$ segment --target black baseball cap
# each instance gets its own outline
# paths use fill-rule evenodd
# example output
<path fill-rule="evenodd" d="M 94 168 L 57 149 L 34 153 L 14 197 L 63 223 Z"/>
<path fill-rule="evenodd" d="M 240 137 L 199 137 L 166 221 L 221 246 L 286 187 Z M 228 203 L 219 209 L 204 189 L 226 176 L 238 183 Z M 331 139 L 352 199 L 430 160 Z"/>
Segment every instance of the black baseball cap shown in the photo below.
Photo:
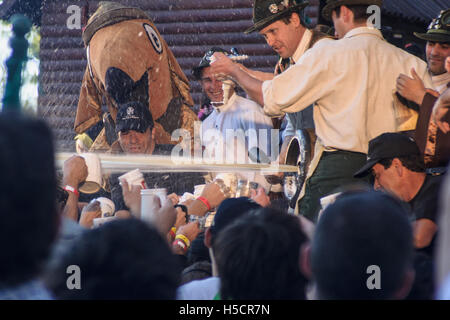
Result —
<path fill-rule="evenodd" d="M 218 232 L 249 211 L 255 209 L 261 208 L 261 206 L 249 198 L 247 197 L 241 197 L 237 198 L 233 198 L 225 199 L 219 206 L 217 210 L 212 224 L 210 230 L 213 235 L 217 235 Z"/>
<path fill-rule="evenodd" d="M 153 124 L 154 125 L 152 116 L 147 106 L 140 102 L 131 102 L 124 104 L 120 105 L 116 118 L 116 132 L 132 130 L 137 131 L 143 133 L 149 128 L 153 128 Z"/>
<path fill-rule="evenodd" d="M 366 164 L 354 174 L 354 177 L 362 177 L 368 174 L 374 165 L 383 159 L 388 159 L 421 154 L 415 140 L 402 133 L 384 133 L 370 141 Z"/>
<path fill-rule="evenodd" d="M 200 61 L 199 65 L 193 68 L 192 70 L 192 74 L 196 80 L 200 80 L 201 78 L 201 71 L 202 73 L 203 68 L 208 67 L 210 66 L 210 62 L 212 55 L 216 52 L 221 52 L 227 54 L 229 53 L 226 50 L 219 47 L 212 47 L 211 49 L 207 51 Z"/>

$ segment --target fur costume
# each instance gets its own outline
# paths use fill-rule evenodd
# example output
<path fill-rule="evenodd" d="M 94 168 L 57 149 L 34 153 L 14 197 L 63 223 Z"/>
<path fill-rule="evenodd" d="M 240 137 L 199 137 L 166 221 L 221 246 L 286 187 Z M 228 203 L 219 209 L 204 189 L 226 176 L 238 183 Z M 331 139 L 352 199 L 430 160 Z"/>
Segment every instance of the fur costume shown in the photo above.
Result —
<path fill-rule="evenodd" d="M 188 130 L 193 138 L 193 125 L 197 118 L 196 114 L 192 111 L 193 102 L 189 92 L 190 87 L 187 79 L 168 46 L 146 13 L 140 9 L 128 7 L 112 2 L 101 2 L 98 9 L 89 20 L 83 34 L 83 40 L 86 47 L 88 62 L 82 84 L 74 127 L 76 133 L 82 133 L 102 119 L 102 101 L 106 102 L 111 117 L 115 121 L 118 105 L 132 101 L 141 101 L 148 106 L 155 122 L 156 132 L 155 140 L 157 144 L 174 144 L 178 141 L 171 141 L 171 135 L 174 130 L 181 128 Z M 91 149 L 96 150 L 107 150 L 114 140 L 108 139 L 104 129 L 98 136 Z"/>

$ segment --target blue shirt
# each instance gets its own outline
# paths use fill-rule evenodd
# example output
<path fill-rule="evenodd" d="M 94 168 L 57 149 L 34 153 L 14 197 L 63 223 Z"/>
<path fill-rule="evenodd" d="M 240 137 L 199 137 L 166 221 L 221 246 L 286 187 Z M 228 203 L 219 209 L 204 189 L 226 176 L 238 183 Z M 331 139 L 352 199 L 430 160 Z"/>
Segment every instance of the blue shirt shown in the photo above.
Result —
<path fill-rule="evenodd" d="M 4 287 L 0 286 L 0 300 L 54 300 L 51 294 L 48 290 L 43 284 L 43 283 L 37 280 L 32 280 L 32 281 L 12 287 Z"/>

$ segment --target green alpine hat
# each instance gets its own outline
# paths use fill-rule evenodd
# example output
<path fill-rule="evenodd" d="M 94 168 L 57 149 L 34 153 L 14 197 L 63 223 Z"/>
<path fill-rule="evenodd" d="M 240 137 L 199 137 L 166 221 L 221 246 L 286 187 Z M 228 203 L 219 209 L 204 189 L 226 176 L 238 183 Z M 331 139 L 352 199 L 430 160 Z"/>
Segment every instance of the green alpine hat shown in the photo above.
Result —
<path fill-rule="evenodd" d="M 255 0 L 253 7 L 253 26 L 244 31 L 247 34 L 256 31 L 260 30 L 272 23 L 282 18 L 295 10 L 299 11 L 309 5 L 309 1 L 299 0 Z"/>
<path fill-rule="evenodd" d="M 331 16 L 334 9 L 341 6 L 342 5 L 348 6 L 355 5 L 376 5 L 380 7 L 380 9 L 383 3 L 383 0 L 327 0 L 327 2 L 325 6 L 322 10 L 322 15 L 326 20 L 330 21 L 332 20 Z"/>
<path fill-rule="evenodd" d="M 450 42 L 450 9 L 446 9 L 441 11 L 438 17 L 432 21 L 428 28 L 426 33 L 418 33 L 414 32 L 415 36 L 423 40 L 435 42 Z"/>

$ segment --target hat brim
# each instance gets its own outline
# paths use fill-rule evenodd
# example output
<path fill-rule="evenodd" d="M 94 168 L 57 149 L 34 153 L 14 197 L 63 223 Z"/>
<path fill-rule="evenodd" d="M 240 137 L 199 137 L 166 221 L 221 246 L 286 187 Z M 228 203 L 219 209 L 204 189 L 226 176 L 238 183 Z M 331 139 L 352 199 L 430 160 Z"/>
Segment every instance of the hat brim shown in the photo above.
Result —
<path fill-rule="evenodd" d="M 279 19 L 285 15 L 291 12 L 295 9 L 301 10 L 309 5 L 309 2 L 305 1 L 305 2 L 293 6 L 284 11 L 278 13 L 264 19 L 256 23 L 251 27 L 245 30 L 244 33 L 247 34 L 257 31 L 259 31 L 265 27 Z"/>
<path fill-rule="evenodd" d="M 435 33 L 421 33 L 413 32 L 414 36 L 418 38 L 426 41 L 439 42 L 450 42 L 450 35 L 447 35 Z"/>
<path fill-rule="evenodd" d="M 353 177 L 358 178 L 364 177 L 370 173 L 370 171 L 374 165 L 378 163 L 380 159 L 371 159 L 360 169 L 353 175 Z"/>
<path fill-rule="evenodd" d="M 116 133 L 118 133 L 122 131 L 127 131 L 131 130 L 136 131 L 143 133 L 147 130 L 150 125 L 148 124 L 143 123 L 143 121 L 141 121 L 133 119 L 129 119 L 125 120 L 122 120 L 117 122 L 115 129 Z"/>
<path fill-rule="evenodd" d="M 383 0 L 341 0 L 333 3 L 329 3 L 325 5 L 325 6 L 322 10 L 322 17 L 328 21 L 332 21 L 332 11 L 336 8 L 342 5 L 348 6 L 353 5 L 376 5 L 380 7 L 382 6 L 383 2 Z"/>

